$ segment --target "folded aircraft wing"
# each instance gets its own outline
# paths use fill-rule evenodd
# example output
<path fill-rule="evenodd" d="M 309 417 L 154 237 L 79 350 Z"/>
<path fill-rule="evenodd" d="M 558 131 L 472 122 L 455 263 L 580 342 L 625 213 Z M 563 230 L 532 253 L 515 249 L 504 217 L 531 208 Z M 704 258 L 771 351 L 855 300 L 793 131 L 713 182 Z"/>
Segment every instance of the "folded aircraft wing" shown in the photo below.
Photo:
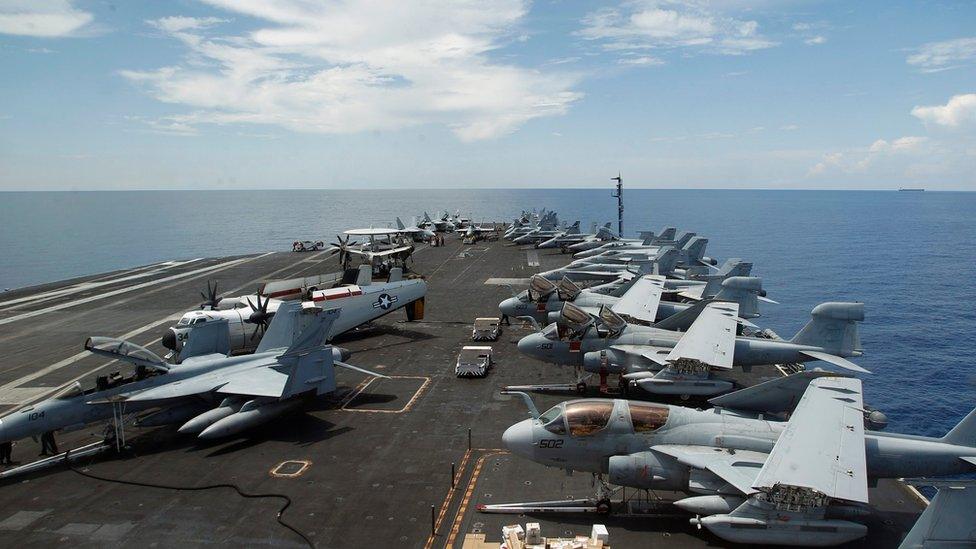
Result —
<path fill-rule="evenodd" d="M 769 490 L 778 484 L 813 489 L 831 498 L 866 503 L 868 499 L 861 382 L 858 378 L 838 377 L 826 377 L 811 381 L 788 423 L 785 431 L 781 434 L 752 487 L 761 490 Z"/>
<path fill-rule="evenodd" d="M 657 275 L 647 275 L 642 277 L 629 288 L 612 307 L 613 312 L 642 321 L 651 323 L 655 321 L 659 304 L 663 293 L 665 277 Z"/>
<path fill-rule="evenodd" d="M 669 362 L 685 359 L 695 360 L 718 369 L 731 369 L 735 344 L 738 303 L 716 302 L 708 304 L 671 351 L 665 360 Z"/>
<path fill-rule="evenodd" d="M 972 522 L 973 510 L 976 505 L 976 484 L 972 481 L 943 481 L 938 483 L 938 493 L 918 519 L 915 525 L 904 539 L 898 549 L 904 549 L 964 547 L 972 547 L 976 540 L 976 533 L 973 529 Z M 919 484 L 924 487 L 929 484 Z"/>

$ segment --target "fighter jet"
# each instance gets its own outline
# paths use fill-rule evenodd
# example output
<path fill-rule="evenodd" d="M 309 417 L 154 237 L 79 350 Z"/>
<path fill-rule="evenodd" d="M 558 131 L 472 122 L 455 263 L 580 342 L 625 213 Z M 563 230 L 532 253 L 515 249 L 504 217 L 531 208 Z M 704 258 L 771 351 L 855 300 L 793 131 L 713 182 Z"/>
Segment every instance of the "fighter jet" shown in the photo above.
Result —
<path fill-rule="evenodd" d="M 349 352 L 325 344 L 325 337 L 342 311 L 337 308 L 324 311 L 309 304 L 290 302 L 281 306 L 254 355 L 230 358 L 226 321 L 212 322 L 192 332 L 186 343 L 192 356 L 176 367 L 141 346 L 114 338 L 90 337 L 84 347 L 91 353 L 136 365 L 136 375 L 114 379 L 100 378 L 96 388 L 85 390 L 77 383 L 55 397 L 0 418 L 0 441 L 10 441 L 66 428 L 79 428 L 87 424 L 154 408 L 160 409 L 138 423 L 145 426 L 182 423 L 181 432 L 194 434 L 201 438 L 217 438 L 233 435 L 298 408 L 307 400 L 333 391 L 336 387 L 334 365 L 379 377 L 385 377 L 342 362 Z"/>
<path fill-rule="evenodd" d="M 936 438 L 865 431 L 873 423 L 864 410 L 860 379 L 845 377 L 816 377 L 819 372 L 803 372 L 714 398 L 712 410 L 698 410 L 678 406 L 613 399 L 589 399 L 566 401 L 539 415 L 527 394 L 522 393 L 533 416 L 508 428 L 501 437 L 506 447 L 514 454 L 548 466 L 597 474 L 605 487 L 605 474 L 614 485 L 644 489 L 681 491 L 691 495 L 673 504 L 696 515 L 690 522 L 704 527 L 720 538 L 734 543 L 830 546 L 864 537 L 868 527 L 854 520 L 864 513 L 857 505 L 868 503 L 868 484 L 879 478 L 932 477 L 976 472 L 976 409 L 943 437 Z"/>
<path fill-rule="evenodd" d="M 658 274 L 666 276 L 673 276 L 675 269 L 679 268 L 680 251 L 669 247 L 661 250 L 659 254 L 653 257 L 632 260 L 624 263 L 603 263 L 568 266 L 537 273 L 542 277 L 555 282 L 567 278 L 577 283 L 610 282 L 629 274 Z"/>
<path fill-rule="evenodd" d="M 424 215 L 424 220 L 421 227 L 439 232 L 452 232 L 456 230 L 456 227 L 454 223 L 447 219 L 446 213 L 444 217 L 434 221 L 425 210 Z"/>
<path fill-rule="evenodd" d="M 659 275 L 647 275 L 635 278 L 621 286 L 625 290 L 618 295 L 606 294 L 580 288 L 566 278 L 557 285 L 541 276 L 533 276 L 530 280 L 530 288 L 515 296 L 502 301 L 498 306 L 501 313 L 512 318 L 531 317 L 537 322 L 546 324 L 557 321 L 564 303 L 569 302 L 592 315 L 598 315 L 600 307 L 606 306 L 629 321 L 636 321 L 640 323 L 654 323 L 691 308 L 693 304 L 662 300 L 667 280 Z M 762 279 L 755 277 L 731 277 L 723 280 L 718 292 L 703 296 L 704 298 L 739 303 L 738 316 L 743 319 L 759 317 L 758 301 L 766 295 L 762 287 Z"/>
<path fill-rule="evenodd" d="M 534 244 L 548 240 L 556 237 L 560 237 L 568 235 L 578 235 L 580 230 L 580 222 L 577 220 L 574 224 L 561 230 L 556 228 L 550 229 L 546 229 L 540 228 L 526 232 L 526 233 L 512 238 L 512 242 L 519 245 Z"/>
<path fill-rule="evenodd" d="M 570 245 L 567 251 L 574 252 L 574 258 L 581 258 L 599 254 L 607 250 L 632 247 L 657 246 L 669 245 L 676 246 L 683 244 L 675 240 L 677 229 L 673 227 L 665 227 L 658 236 L 652 231 L 640 231 L 638 239 L 626 239 L 621 236 L 608 242 L 600 242 L 588 241 Z"/>
<path fill-rule="evenodd" d="M 408 321 L 423 317 L 423 307 L 414 303 L 422 302 L 426 294 L 426 282 L 421 279 L 403 279 L 401 270 L 394 268 L 387 282 L 372 282 L 371 266 L 365 265 L 358 269 L 353 269 L 327 276 L 320 276 L 266 284 L 256 296 L 221 299 L 215 295 L 216 286 L 208 289 L 210 298 L 202 309 L 185 313 L 177 323 L 166 331 L 162 338 L 162 345 L 173 352 L 167 356 L 177 363 L 183 358 L 184 344 L 191 331 L 209 322 L 225 321 L 229 331 L 229 350 L 234 354 L 248 353 L 260 346 L 263 335 L 273 317 L 285 301 L 268 296 L 296 297 L 333 308 L 341 307 L 344 315 L 333 324 L 329 337 L 333 337 L 402 308 L 406 308 Z"/>
<path fill-rule="evenodd" d="M 435 233 L 428 229 L 418 226 L 416 222 L 416 218 L 413 218 L 411 227 L 405 226 L 401 219 L 397 216 L 396 221 L 396 225 L 399 232 L 412 238 L 416 242 L 425 242 L 433 238 Z"/>
<path fill-rule="evenodd" d="M 595 223 L 590 233 L 586 234 L 567 234 L 555 236 L 547 240 L 535 244 L 535 248 L 542 249 L 560 248 L 564 253 L 568 251 L 570 245 L 591 241 L 595 242 L 604 243 L 611 241 L 617 238 L 610 228 L 611 224 L 608 222 L 602 227 L 596 230 Z"/>
<path fill-rule="evenodd" d="M 513 224 L 504 235 L 504 238 L 511 240 L 524 235 L 530 232 L 543 231 L 555 231 L 558 225 L 558 220 L 556 212 L 551 211 L 546 213 L 544 209 L 538 216 L 534 216 L 527 223 Z"/>
<path fill-rule="evenodd" d="M 533 334 L 523 337 L 517 345 L 520 351 L 539 360 L 556 364 L 581 367 L 585 372 L 620 375 L 646 391 L 657 394 L 678 395 L 713 395 L 733 389 L 731 382 L 710 378 L 711 371 L 751 365 L 793 363 L 820 360 L 848 370 L 867 372 L 844 357 L 862 356 L 857 324 L 864 319 L 864 303 L 823 303 L 813 309 L 811 320 L 789 341 L 736 335 L 738 307 L 736 303 L 706 302 L 650 326 L 630 324 L 608 307 L 603 306 L 596 318 L 571 303 L 564 303 L 560 320 Z M 688 329 L 683 334 L 675 329 Z"/>

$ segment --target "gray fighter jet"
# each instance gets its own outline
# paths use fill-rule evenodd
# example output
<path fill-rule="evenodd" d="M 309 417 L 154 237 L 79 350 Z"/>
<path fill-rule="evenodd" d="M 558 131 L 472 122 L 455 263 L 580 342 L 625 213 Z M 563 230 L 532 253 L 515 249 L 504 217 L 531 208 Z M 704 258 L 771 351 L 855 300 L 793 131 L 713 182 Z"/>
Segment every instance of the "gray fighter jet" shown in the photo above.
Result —
<path fill-rule="evenodd" d="M 570 303 L 564 303 L 560 320 L 533 334 L 523 337 L 517 345 L 520 351 L 539 360 L 556 364 L 575 366 L 588 373 L 617 374 L 650 393 L 687 396 L 717 394 L 733 389 L 730 382 L 709 377 L 712 370 L 728 370 L 735 366 L 792 363 L 821 360 L 848 370 L 867 372 L 844 357 L 862 356 L 857 324 L 864 319 L 864 303 L 823 303 L 813 309 L 811 320 L 789 341 L 757 337 L 737 336 L 738 305 L 734 303 L 705 302 L 650 326 L 629 324 L 619 314 L 603 305 L 597 318 Z M 675 330 L 686 329 L 684 333 Z"/>
<path fill-rule="evenodd" d="M 502 436 L 505 446 L 515 454 L 548 466 L 595 473 L 605 487 L 605 474 L 614 485 L 656 490 L 675 490 L 692 494 L 674 504 L 698 516 L 691 521 L 725 540 L 738 543 L 825 546 L 843 543 L 865 536 L 868 527 L 854 520 L 864 512 L 857 506 L 868 502 L 868 484 L 879 478 L 956 475 L 976 471 L 976 409 L 943 437 L 935 438 L 867 431 L 860 379 L 845 377 L 815 377 L 821 373 L 806 372 L 775 380 L 712 399 L 714 408 L 705 411 L 675 406 L 623 400 L 591 399 L 566 401 L 539 415 L 526 393 L 520 393 L 529 405 L 533 417 L 509 427 Z"/>
<path fill-rule="evenodd" d="M 547 240 L 538 243 L 534 246 L 539 249 L 544 249 L 561 248 L 565 253 L 570 245 L 590 241 L 605 243 L 616 239 L 616 235 L 610 229 L 611 223 L 608 222 L 597 231 L 595 225 L 589 234 L 567 234 L 555 236 Z"/>
<path fill-rule="evenodd" d="M 638 239 L 627 239 L 621 238 L 608 242 L 592 245 L 585 243 L 569 246 L 569 251 L 574 252 L 573 258 L 579 259 L 596 255 L 612 250 L 658 246 L 667 246 L 680 247 L 696 233 L 683 233 L 680 239 L 675 239 L 677 229 L 673 227 L 666 227 L 658 236 L 652 231 L 641 231 Z"/>
<path fill-rule="evenodd" d="M 386 377 L 345 363 L 348 352 L 324 343 L 331 326 L 341 313 L 340 309 L 322 310 L 307 303 L 289 302 L 280 307 L 254 355 L 228 357 L 229 341 L 226 321 L 213 322 L 191 333 L 186 345 L 189 357 L 176 367 L 146 349 L 133 343 L 112 338 L 90 337 L 84 348 L 94 354 L 136 365 L 136 376 L 112 380 L 101 378 L 95 388 L 86 391 L 77 383 L 55 397 L 0 418 L 0 441 L 10 441 L 63 429 L 80 428 L 88 424 L 155 408 L 160 409 L 138 422 L 144 426 L 183 423 L 180 432 L 194 434 L 203 439 L 226 437 L 271 420 L 299 407 L 308 399 L 334 391 L 336 387 L 334 367 L 339 366 L 377 377 Z"/>
<path fill-rule="evenodd" d="M 661 250 L 656 256 L 632 260 L 622 263 L 581 264 L 573 267 L 568 266 L 538 273 L 542 277 L 555 281 L 567 278 L 575 282 L 607 282 L 612 281 L 627 273 L 650 274 L 659 274 L 667 276 L 673 276 L 681 258 L 681 251 L 668 247 Z"/>
<path fill-rule="evenodd" d="M 619 296 L 582 289 L 566 278 L 557 285 L 541 276 L 533 276 L 530 280 L 530 288 L 517 295 L 502 301 L 499 305 L 501 313 L 512 318 L 532 317 L 536 322 L 547 324 L 557 321 L 564 303 L 569 302 L 592 315 L 599 315 L 599 307 L 606 306 L 626 320 L 641 323 L 654 323 L 693 307 L 693 303 L 683 303 L 661 300 L 665 292 L 666 279 L 658 275 L 646 275 L 642 277 L 635 277 L 624 285 L 625 290 Z M 767 295 L 762 289 L 762 279 L 755 277 L 730 277 L 722 282 L 720 290 L 703 298 L 739 303 L 739 318 L 747 319 L 760 316 L 758 302 Z"/>
<path fill-rule="evenodd" d="M 405 226 L 401 219 L 397 216 L 396 221 L 396 225 L 399 232 L 412 238 L 416 242 L 425 242 L 434 237 L 435 233 L 431 230 L 418 226 L 414 217 L 412 221 L 413 225 L 409 227 Z"/>
<path fill-rule="evenodd" d="M 580 222 L 577 220 L 574 224 L 559 230 L 555 228 L 549 230 L 541 228 L 529 231 L 524 234 L 512 237 L 512 242 L 519 245 L 539 243 L 554 238 L 569 235 L 576 235 L 580 234 Z"/>

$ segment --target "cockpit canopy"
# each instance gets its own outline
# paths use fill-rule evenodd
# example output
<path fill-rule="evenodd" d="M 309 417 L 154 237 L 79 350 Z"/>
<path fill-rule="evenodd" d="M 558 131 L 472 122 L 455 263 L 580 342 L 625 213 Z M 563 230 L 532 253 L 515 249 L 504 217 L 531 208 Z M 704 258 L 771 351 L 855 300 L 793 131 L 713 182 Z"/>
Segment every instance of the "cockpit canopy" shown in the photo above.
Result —
<path fill-rule="evenodd" d="M 568 277 L 564 277 L 557 286 L 557 290 L 560 300 L 565 301 L 572 301 L 583 291 L 572 281 Z"/>
<path fill-rule="evenodd" d="M 86 342 L 84 348 L 92 353 L 126 361 L 135 364 L 166 372 L 170 367 L 164 360 L 154 353 L 143 347 L 127 341 L 115 338 L 92 336 Z"/>
<path fill-rule="evenodd" d="M 612 417 L 615 401 L 603 399 L 586 399 L 561 403 L 551 408 L 538 418 L 545 429 L 553 434 L 562 435 L 568 434 L 575 437 L 583 437 L 595 434 L 608 426 Z M 657 430 L 666 424 L 669 416 L 669 406 L 650 403 L 628 402 L 633 430 L 636 433 L 649 433 Z"/>
<path fill-rule="evenodd" d="M 613 412 L 614 400 L 589 399 L 573 401 L 555 406 L 540 417 L 544 428 L 555 434 L 568 434 L 578 437 L 591 435 L 603 429 L 608 425 Z"/>
<path fill-rule="evenodd" d="M 528 291 L 528 296 L 531 301 L 535 301 L 544 302 L 548 300 L 549 296 L 556 292 L 557 288 L 555 284 L 549 280 L 539 275 L 533 275 L 530 279 L 530 287 Z"/>

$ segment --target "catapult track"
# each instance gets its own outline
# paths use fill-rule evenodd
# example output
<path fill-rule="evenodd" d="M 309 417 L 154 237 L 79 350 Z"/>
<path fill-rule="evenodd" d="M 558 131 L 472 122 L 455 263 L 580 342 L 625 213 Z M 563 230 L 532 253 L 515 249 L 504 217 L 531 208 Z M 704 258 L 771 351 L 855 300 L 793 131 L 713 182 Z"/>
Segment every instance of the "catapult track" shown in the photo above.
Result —
<path fill-rule="evenodd" d="M 496 539 L 502 525 L 525 519 L 476 512 L 477 504 L 587 497 L 592 491 L 589 475 L 569 476 L 499 451 L 503 429 L 526 416 L 523 403 L 497 391 L 503 385 L 568 381 L 570 372 L 520 356 L 514 344 L 528 328 L 509 326 L 494 344 L 496 365 L 486 379 L 456 379 L 453 364 L 475 317 L 497 314 L 496 304 L 510 291 L 487 280 L 516 282 L 538 271 L 562 265 L 567 257 L 550 250 L 526 252 L 503 241 L 463 246 L 451 235 L 445 248 L 418 247 L 413 268 L 428 279 L 425 319 L 408 324 L 402 311 L 383 318 L 373 326 L 335 342 L 354 351 L 351 362 L 393 377 L 369 382 L 357 374 L 340 372 L 337 395 L 308 411 L 252 431 L 249 437 L 210 443 L 179 436 L 170 428 L 126 429 L 134 457 L 114 458 L 109 455 L 75 461 L 76 466 L 101 477 L 188 487 L 228 483 L 246 492 L 284 494 L 293 502 L 283 517 L 320 547 L 460 547 L 464 534 L 481 531 Z M 336 260 L 326 253 L 278 253 L 166 263 L 18 290 L 0 295 L 0 341 L 6 353 L 0 368 L 0 405 L 5 413 L 44 398 L 77 379 L 91 385 L 95 375 L 120 367 L 84 352 L 81 345 L 89 334 L 123 337 L 163 354 L 158 336 L 183 312 L 196 306 L 207 279 L 219 279 L 222 293 L 252 292 L 260 281 L 337 271 Z M 184 491 L 130 486 L 86 477 L 62 467 L 0 482 L 0 542 L 4 545 L 105 544 L 181 546 L 218 544 L 303 546 L 303 539 L 274 521 L 281 499 L 243 499 L 231 490 Z M 660 516 L 599 518 L 583 514 L 533 516 L 548 534 L 585 533 L 594 521 L 608 524 L 613 547 L 704 547 L 721 541 L 688 525 L 688 516 L 673 512 Z M 895 546 L 914 522 L 923 505 L 901 482 L 883 482 L 870 492 L 875 514 L 868 521 L 870 535 L 856 546 Z M 61 448 L 80 447 L 100 439 L 101 425 L 58 436 Z M 736 377 L 745 386 L 783 373 L 776 367 L 762 367 Z M 14 447 L 14 461 L 35 461 L 38 446 L 27 440 Z M 570 396 L 566 395 L 535 396 L 541 410 Z M 675 494 L 662 492 L 640 496 L 669 499 Z M 431 535 L 432 508 L 436 534 Z"/>

